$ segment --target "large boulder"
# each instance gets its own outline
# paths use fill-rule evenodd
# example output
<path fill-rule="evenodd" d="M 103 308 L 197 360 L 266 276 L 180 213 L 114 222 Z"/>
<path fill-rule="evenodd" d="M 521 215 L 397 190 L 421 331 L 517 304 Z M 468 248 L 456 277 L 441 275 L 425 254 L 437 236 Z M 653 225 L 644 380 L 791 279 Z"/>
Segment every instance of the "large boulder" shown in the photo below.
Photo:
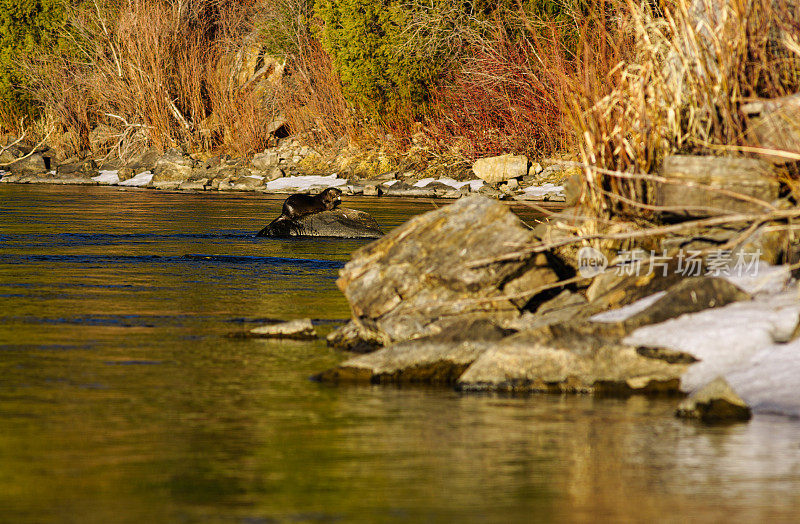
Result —
<path fill-rule="evenodd" d="M 654 203 L 665 208 L 665 213 L 697 217 L 719 215 L 729 213 L 757 213 L 767 211 L 767 207 L 758 203 L 759 199 L 768 205 L 779 196 L 779 184 L 772 165 L 762 160 L 745 158 L 728 158 L 707 156 L 673 155 L 665 159 L 660 173 L 668 182 L 654 184 Z"/>
<path fill-rule="evenodd" d="M 337 284 L 351 304 L 354 323 L 372 339 L 381 340 L 386 344 L 436 333 L 438 321 L 477 314 L 489 315 L 499 322 L 520 316 L 520 307 L 547 285 L 556 282 L 559 277 L 544 255 L 519 253 L 522 248 L 537 241 L 532 232 L 502 203 L 478 195 L 460 199 L 453 204 L 414 218 L 379 240 L 355 252 L 352 259 L 342 270 Z"/>
<path fill-rule="evenodd" d="M 339 208 L 334 210 L 324 211 L 304 216 L 298 219 L 294 220 L 283 217 L 278 218 L 258 232 L 256 236 L 261 237 L 326 237 L 349 238 L 379 238 L 384 234 L 374 217 L 365 212 L 346 208 Z"/>
<path fill-rule="evenodd" d="M 527 156 L 506 154 L 498 156 L 478 159 L 473 165 L 472 168 L 475 175 L 489 184 L 495 184 L 506 181 L 513 178 L 523 177 L 528 174 L 528 161 Z"/>
<path fill-rule="evenodd" d="M 84 159 L 80 160 L 76 159 L 71 159 L 58 165 L 56 169 L 56 175 L 62 179 L 89 179 L 98 174 L 98 167 L 96 162 L 92 159 Z"/>
<path fill-rule="evenodd" d="M 131 159 L 123 167 L 119 169 L 118 174 L 120 181 L 125 181 L 145 172 L 152 171 L 156 163 L 161 156 L 159 152 L 151 149 L 140 154 Z"/>
<path fill-rule="evenodd" d="M 50 159 L 42 154 L 40 153 L 33 153 L 24 156 L 10 163 L 7 167 L 14 175 L 23 176 L 33 176 L 45 174 L 50 170 Z"/>
<path fill-rule="evenodd" d="M 190 178 L 192 174 L 195 162 L 189 157 L 185 155 L 179 150 L 175 149 L 169 151 L 156 161 L 153 171 L 153 177 L 150 184 L 153 187 L 163 189 L 175 189 L 179 187 L 181 183 Z"/>

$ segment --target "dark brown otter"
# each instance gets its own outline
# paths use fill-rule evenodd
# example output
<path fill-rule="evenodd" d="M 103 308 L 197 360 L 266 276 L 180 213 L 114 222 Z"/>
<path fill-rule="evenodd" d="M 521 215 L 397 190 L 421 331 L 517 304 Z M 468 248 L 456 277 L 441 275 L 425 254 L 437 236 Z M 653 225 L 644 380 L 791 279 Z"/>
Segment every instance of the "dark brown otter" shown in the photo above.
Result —
<path fill-rule="evenodd" d="M 341 204 L 341 198 L 342 191 L 336 188 L 327 188 L 317 195 L 313 196 L 305 194 L 295 194 L 288 197 L 283 204 L 281 217 L 292 220 L 296 220 L 306 215 L 334 209 Z"/>

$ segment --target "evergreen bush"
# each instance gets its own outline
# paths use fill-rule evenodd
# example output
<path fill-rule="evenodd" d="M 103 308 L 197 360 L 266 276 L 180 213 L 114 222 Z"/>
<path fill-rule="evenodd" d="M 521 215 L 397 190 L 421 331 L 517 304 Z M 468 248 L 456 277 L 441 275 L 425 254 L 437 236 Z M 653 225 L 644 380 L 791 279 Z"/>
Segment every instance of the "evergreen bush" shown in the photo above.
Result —
<path fill-rule="evenodd" d="M 58 36 L 66 23 L 68 0 L 0 0 L 0 119 L 6 120 L 5 124 L 12 126 L 16 125 L 16 119 L 26 116 L 33 116 L 36 110 L 34 102 L 23 88 L 24 80 L 19 64 L 38 49 L 47 49 L 55 51 L 66 47 L 63 40 Z"/>
<path fill-rule="evenodd" d="M 420 60 L 411 53 L 399 53 L 404 36 L 403 32 L 408 13 L 400 0 L 318 0 L 314 10 L 324 23 L 322 41 L 331 57 L 342 82 L 345 95 L 367 115 L 384 119 L 399 115 L 413 115 L 423 111 L 429 87 L 434 84 L 438 71 L 436 63 Z"/>

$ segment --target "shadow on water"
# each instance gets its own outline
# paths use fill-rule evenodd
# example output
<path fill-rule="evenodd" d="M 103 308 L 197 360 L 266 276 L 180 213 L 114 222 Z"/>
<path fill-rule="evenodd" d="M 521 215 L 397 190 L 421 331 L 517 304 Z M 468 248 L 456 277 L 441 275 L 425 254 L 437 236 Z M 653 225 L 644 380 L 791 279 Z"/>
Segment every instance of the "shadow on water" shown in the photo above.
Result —
<path fill-rule="evenodd" d="M 329 522 L 409 522 L 652 521 L 793 520 L 800 510 L 800 423 L 760 416 L 747 425 L 708 428 L 673 419 L 673 400 L 595 399 L 589 397 L 464 395 L 445 389 L 366 386 L 334 387 L 308 381 L 308 376 L 348 358 L 322 343 L 229 338 L 225 335 L 272 319 L 312 317 L 324 334 L 351 314 L 335 283 L 338 270 L 364 241 L 254 239 L 252 235 L 277 214 L 282 198 L 261 195 L 183 194 L 88 188 L 0 185 L 0 515 L 8 522 Z M 344 204 L 371 212 L 388 229 L 433 206 L 427 202 L 364 200 Z"/>

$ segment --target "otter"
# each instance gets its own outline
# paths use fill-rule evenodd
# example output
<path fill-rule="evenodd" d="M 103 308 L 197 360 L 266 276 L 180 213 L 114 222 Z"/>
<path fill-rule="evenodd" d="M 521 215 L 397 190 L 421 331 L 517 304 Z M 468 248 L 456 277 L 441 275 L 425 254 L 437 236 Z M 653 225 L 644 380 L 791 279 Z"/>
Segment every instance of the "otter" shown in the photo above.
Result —
<path fill-rule="evenodd" d="M 290 196 L 284 201 L 280 218 L 284 218 L 292 220 L 296 220 L 306 215 L 334 209 L 341 204 L 341 197 L 342 191 L 336 188 L 327 188 L 317 195 L 313 196 L 305 194 L 294 194 Z"/>

